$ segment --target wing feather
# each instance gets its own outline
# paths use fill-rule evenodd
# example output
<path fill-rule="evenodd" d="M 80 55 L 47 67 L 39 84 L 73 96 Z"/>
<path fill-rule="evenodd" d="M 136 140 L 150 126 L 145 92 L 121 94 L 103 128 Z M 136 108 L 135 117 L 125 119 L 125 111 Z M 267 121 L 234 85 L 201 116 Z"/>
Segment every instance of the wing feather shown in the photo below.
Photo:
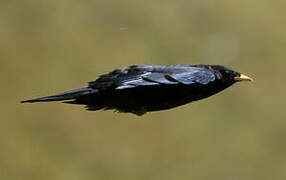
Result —
<path fill-rule="evenodd" d="M 164 69 L 159 71 L 147 72 L 143 72 L 132 74 L 128 74 L 121 76 L 120 76 L 115 79 L 115 83 L 118 85 L 116 89 L 124 89 L 136 87 L 141 86 L 150 86 L 163 85 L 161 84 L 168 85 L 172 85 L 181 84 L 190 85 L 196 83 L 202 84 L 204 85 L 215 80 L 215 75 L 211 70 L 196 67 L 192 67 L 190 68 L 186 68 L 184 72 L 181 68 L 179 72 L 175 69 L 167 69 L 169 70 Z"/>
<path fill-rule="evenodd" d="M 143 79 L 143 80 L 151 82 L 153 82 L 161 84 L 178 84 L 178 82 L 171 81 L 166 78 L 165 75 L 167 74 L 163 73 L 159 73 L 155 72 L 157 73 L 152 73 L 147 75 L 147 76 L 142 77 Z"/>
<path fill-rule="evenodd" d="M 203 84 L 204 85 L 209 83 L 210 82 L 215 80 L 215 74 L 212 72 L 208 70 L 202 69 L 197 69 L 199 70 L 188 72 L 180 73 L 168 75 L 168 78 L 176 80 L 181 83 L 184 84 L 189 85 L 195 83 Z"/>

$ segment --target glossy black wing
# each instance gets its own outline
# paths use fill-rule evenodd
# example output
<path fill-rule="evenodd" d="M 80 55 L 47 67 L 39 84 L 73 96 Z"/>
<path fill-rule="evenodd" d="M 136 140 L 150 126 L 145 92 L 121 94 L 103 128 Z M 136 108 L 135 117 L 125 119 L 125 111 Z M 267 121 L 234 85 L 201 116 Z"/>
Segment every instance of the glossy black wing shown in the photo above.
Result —
<path fill-rule="evenodd" d="M 197 67 L 183 66 L 156 66 L 150 71 L 142 71 L 135 73 L 126 74 L 118 76 L 114 81 L 118 85 L 116 89 L 123 89 L 136 87 L 141 86 L 158 86 L 163 84 L 166 85 L 171 85 L 182 84 L 189 85 L 195 83 L 203 84 L 207 84 L 210 82 L 215 80 L 215 77 L 214 73 L 207 69 Z"/>
<path fill-rule="evenodd" d="M 128 84 L 128 82 L 135 82 L 138 80 L 140 80 L 145 73 L 152 70 L 153 68 L 153 66 L 149 65 L 134 65 L 125 68 L 117 69 L 109 73 L 101 75 L 97 80 L 89 82 L 88 85 L 88 87 L 90 87 L 94 89 L 104 89 L 109 88 L 120 87 Z"/>
<path fill-rule="evenodd" d="M 151 74 L 151 72 L 145 72 L 143 73 L 134 74 L 130 75 L 131 74 L 121 76 L 115 79 L 114 82 L 116 83 L 117 87 L 116 89 L 121 89 L 132 88 L 138 86 L 143 86 L 158 85 L 158 83 L 156 83 L 144 80 L 144 76 L 145 77 L 149 74 Z"/>
<path fill-rule="evenodd" d="M 180 73 L 170 74 L 172 75 L 167 74 L 166 77 L 168 79 L 175 81 L 177 81 L 183 84 L 189 85 L 195 83 L 203 84 L 204 85 L 215 80 L 215 74 L 209 70 L 200 68 L 196 68 L 198 69 L 192 71 Z"/>

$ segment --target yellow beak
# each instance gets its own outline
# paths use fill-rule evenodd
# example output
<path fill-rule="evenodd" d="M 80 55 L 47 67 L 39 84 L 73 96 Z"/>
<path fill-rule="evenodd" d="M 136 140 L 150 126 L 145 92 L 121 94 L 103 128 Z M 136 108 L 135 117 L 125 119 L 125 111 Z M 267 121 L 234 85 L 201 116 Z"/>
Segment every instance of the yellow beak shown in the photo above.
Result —
<path fill-rule="evenodd" d="M 243 74 L 239 74 L 241 75 L 238 77 L 233 78 L 237 81 L 253 81 L 253 79 Z"/>

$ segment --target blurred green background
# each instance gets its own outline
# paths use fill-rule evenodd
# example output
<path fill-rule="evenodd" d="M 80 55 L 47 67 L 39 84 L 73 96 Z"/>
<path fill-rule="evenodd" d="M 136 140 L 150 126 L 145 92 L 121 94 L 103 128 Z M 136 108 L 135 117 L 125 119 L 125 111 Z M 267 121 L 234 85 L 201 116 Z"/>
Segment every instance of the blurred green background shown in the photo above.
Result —
<path fill-rule="evenodd" d="M 87 0 L 76 1 L 72 0 L 8 0 L 0 0 L 0 78 L 1 82 L 0 161 L 0 180 L 24 179 L 59 180 L 97 179 L 136 180 L 144 179 L 164 180 L 168 179 L 229 180 L 270 180 L 286 179 L 286 115 L 285 111 L 286 41 L 286 1 L 252 0 L 231 1 L 227 0 L 179 0 L 175 1 Z M 86 112 L 83 107 L 58 103 L 20 104 L 20 100 L 49 95 L 84 86 L 89 81 L 95 80 L 100 74 L 109 72 L 115 68 L 136 64 L 156 64 L 160 65 L 181 64 L 222 64 L 244 73 L 255 79 L 254 83 L 239 83 L 211 98 L 169 110 L 150 113 L 141 117 L 130 114 L 114 113 L 110 111 Z"/>

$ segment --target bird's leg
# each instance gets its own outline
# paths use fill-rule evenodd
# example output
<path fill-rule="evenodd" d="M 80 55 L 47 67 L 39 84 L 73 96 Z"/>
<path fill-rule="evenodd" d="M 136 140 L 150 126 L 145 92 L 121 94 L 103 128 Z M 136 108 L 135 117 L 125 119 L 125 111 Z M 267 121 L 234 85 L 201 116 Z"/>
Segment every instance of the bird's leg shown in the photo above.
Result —
<path fill-rule="evenodd" d="M 145 114 L 146 112 L 147 114 L 147 111 L 146 106 L 142 106 L 138 108 L 131 112 L 139 116 L 141 116 Z"/>

